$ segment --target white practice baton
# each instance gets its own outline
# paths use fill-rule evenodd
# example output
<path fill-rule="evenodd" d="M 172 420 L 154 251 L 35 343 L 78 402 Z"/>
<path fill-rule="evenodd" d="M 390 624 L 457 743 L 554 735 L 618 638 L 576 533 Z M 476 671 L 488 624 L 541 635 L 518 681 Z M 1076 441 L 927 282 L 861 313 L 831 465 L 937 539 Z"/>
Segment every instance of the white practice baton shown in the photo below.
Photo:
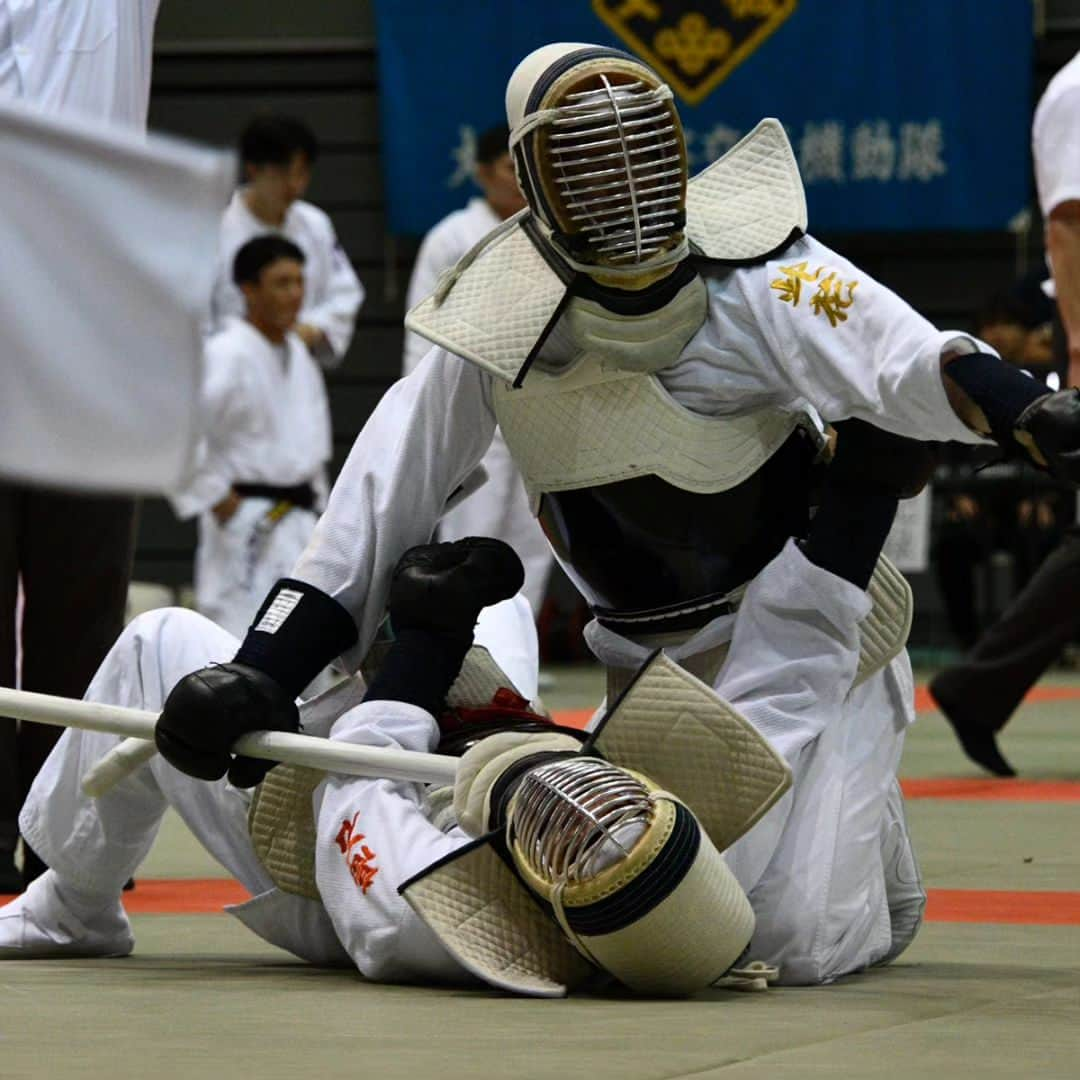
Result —
<path fill-rule="evenodd" d="M 105 794 L 130 774 L 154 757 L 157 752 L 155 743 L 144 738 L 128 737 L 109 751 L 92 766 L 84 775 L 81 788 L 86 795 L 95 798 Z"/>
<path fill-rule="evenodd" d="M 370 747 L 300 734 L 265 731 L 242 736 L 233 746 L 233 751 L 247 756 L 304 766 L 347 775 L 405 780 L 446 785 L 454 783 L 458 759 L 440 755 L 380 747 Z M 57 726 L 72 727 L 147 740 L 152 751 L 157 714 L 149 711 L 0 688 L 0 715 Z"/>

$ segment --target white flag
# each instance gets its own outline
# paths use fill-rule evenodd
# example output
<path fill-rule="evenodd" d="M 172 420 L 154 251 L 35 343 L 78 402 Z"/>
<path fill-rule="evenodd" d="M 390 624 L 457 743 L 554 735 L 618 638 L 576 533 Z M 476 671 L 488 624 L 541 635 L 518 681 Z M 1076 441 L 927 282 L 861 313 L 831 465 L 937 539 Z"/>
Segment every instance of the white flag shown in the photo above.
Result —
<path fill-rule="evenodd" d="M 173 140 L 46 114 L 5 102 L 0 105 L 0 474 L 9 479 L 88 490 L 160 492 L 172 488 L 185 472 L 198 436 L 197 406 L 201 372 L 200 324 L 208 310 L 220 217 L 235 180 L 234 156 Z"/>

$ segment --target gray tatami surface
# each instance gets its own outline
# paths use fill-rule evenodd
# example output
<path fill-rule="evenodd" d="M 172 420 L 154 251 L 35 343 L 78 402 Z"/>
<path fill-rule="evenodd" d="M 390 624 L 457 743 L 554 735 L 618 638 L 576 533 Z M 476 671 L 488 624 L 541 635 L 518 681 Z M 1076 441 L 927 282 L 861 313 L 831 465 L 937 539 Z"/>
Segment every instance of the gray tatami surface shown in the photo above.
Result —
<path fill-rule="evenodd" d="M 499 1078 L 659 1080 L 754 1077 L 868 1077 L 1074 1078 L 1080 1075 L 1080 932 L 1078 926 L 931 922 L 896 966 L 844 980 L 831 988 L 743 993 L 716 991 L 687 1002 L 658 1002 L 615 997 L 536 1001 L 475 992 L 369 985 L 352 973 L 316 971 L 261 942 L 233 920 L 219 915 L 136 915 L 137 953 L 121 961 L 8 962 L 0 965 L 0 1079 L 5 1080 L 245 1077 Z M 1080 802 L 1029 802 L 919 799 L 909 803 L 909 816 L 929 887 L 943 889 L 1080 892 L 1080 855 L 1076 854 Z M 1025 705 L 1003 745 L 1026 777 L 1080 780 L 1080 699 Z M 960 755 L 940 717 L 923 714 L 910 737 L 903 774 L 912 777 L 979 775 Z M 143 872 L 146 877 L 210 877 L 222 873 L 171 818 Z M 584 706 L 597 685 L 593 676 L 564 672 L 546 699 L 555 708 Z M 1080 679 L 1059 677 L 1053 683 L 1080 687 Z"/>

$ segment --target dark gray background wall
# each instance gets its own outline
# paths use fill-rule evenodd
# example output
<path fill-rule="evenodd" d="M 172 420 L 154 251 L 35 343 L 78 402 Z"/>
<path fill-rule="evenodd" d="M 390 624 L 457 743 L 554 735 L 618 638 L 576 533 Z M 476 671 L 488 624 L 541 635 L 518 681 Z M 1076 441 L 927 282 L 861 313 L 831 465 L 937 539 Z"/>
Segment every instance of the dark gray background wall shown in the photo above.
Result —
<path fill-rule="evenodd" d="M 309 197 L 332 215 L 343 244 L 368 292 L 356 338 L 344 365 L 328 379 L 335 437 L 335 472 L 369 412 L 400 369 L 402 298 L 418 238 L 389 236 L 383 222 L 374 16 L 368 0 L 316 0 L 304 5 L 275 0 L 164 0 L 158 24 L 149 126 L 212 143 L 229 144 L 251 114 L 261 110 L 287 111 L 308 121 L 324 146 Z M 822 237 L 893 288 L 936 323 L 965 328 L 987 295 L 1004 287 L 1041 256 L 1038 221 L 1027 233 L 846 234 Z M 143 503 L 135 577 L 175 585 L 190 581 L 195 528 L 177 522 L 164 500 L 148 499 Z M 1053 73 L 1080 48 L 1080 0 L 1049 0 L 1036 8 L 1042 33 L 1036 44 L 1036 95 Z M 980 79 L 993 75 L 973 66 L 973 93 Z M 994 138 L 993 116 L 986 117 L 986 138 Z"/>

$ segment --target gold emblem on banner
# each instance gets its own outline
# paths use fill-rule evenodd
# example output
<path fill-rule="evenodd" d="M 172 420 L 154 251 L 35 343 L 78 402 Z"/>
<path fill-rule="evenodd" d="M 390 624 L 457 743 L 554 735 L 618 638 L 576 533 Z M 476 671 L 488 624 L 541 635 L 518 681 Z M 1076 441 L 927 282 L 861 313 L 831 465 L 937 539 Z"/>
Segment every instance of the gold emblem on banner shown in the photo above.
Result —
<path fill-rule="evenodd" d="M 633 51 L 658 71 L 684 101 L 697 105 L 761 45 L 795 10 L 798 0 L 627 0 L 592 0 L 593 10 Z"/>

